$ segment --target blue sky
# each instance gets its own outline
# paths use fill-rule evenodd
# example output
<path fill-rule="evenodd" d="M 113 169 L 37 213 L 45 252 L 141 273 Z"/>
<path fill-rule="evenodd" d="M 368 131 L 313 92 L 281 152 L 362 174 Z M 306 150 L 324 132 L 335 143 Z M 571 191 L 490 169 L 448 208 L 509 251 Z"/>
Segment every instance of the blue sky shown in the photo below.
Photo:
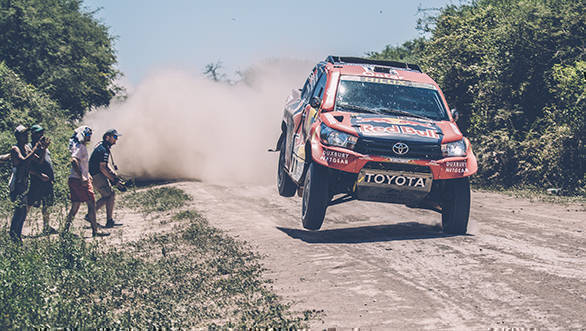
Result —
<path fill-rule="evenodd" d="M 174 67 L 200 73 L 208 62 L 222 61 L 227 74 L 264 59 L 278 57 L 288 57 L 318 61 L 331 54 L 360 56 L 369 51 L 382 50 L 386 44 L 396 45 L 420 35 L 416 28 L 418 7 L 426 8 L 438 7 L 455 2 L 451 0 L 426 0 L 404 1 L 389 0 L 365 1 L 254 1 L 220 0 L 216 1 L 174 0 L 163 1 L 137 0 L 84 0 L 85 10 L 101 9 L 94 15 L 103 23 L 110 27 L 111 34 L 118 37 L 115 43 L 120 69 L 132 85 L 136 84 L 150 72 L 167 67 Z"/>

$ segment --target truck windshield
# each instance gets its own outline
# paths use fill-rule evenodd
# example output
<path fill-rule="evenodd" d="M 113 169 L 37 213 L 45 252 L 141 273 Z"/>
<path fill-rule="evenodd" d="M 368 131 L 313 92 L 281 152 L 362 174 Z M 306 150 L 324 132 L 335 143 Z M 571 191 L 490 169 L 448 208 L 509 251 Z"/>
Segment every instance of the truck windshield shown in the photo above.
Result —
<path fill-rule="evenodd" d="M 446 111 L 439 94 L 434 85 L 421 83 L 417 83 L 393 79 L 357 76 L 342 76 L 339 85 L 336 97 L 336 111 L 369 112 L 381 114 L 395 115 L 436 120 L 449 120 Z"/>

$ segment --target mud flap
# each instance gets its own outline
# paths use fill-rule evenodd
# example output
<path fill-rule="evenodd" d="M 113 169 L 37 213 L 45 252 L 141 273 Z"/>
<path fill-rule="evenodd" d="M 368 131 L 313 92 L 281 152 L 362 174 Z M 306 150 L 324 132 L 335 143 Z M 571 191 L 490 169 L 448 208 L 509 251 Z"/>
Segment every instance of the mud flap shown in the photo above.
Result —
<path fill-rule="evenodd" d="M 280 147 L 283 139 L 284 139 L 285 133 L 286 132 L 282 131 L 281 135 L 280 135 L 276 145 L 275 149 L 269 149 L 266 151 L 271 152 L 276 152 L 280 151 Z"/>

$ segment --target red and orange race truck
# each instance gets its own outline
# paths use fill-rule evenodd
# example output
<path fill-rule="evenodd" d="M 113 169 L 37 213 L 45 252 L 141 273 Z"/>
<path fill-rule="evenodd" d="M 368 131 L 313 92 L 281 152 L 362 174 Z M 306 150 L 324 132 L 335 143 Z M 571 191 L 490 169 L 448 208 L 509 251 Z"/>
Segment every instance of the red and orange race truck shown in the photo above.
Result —
<path fill-rule="evenodd" d="M 450 111 L 444 96 L 438 85 L 416 65 L 398 62 L 334 56 L 329 56 L 312 70 L 302 89 L 294 90 L 287 100 L 281 125 L 282 132 L 275 149 L 280 152 L 278 164 L 278 190 L 280 195 L 290 197 L 297 193 L 302 196 L 302 222 L 305 229 L 318 230 L 322 225 L 327 207 L 353 199 L 403 204 L 413 208 L 431 209 L 441 213 L 443 232 L 455 234 L 466 234 L 470 207 L 470 186 L 469 177 L 477 172 L 477 162 L 468 139 L 463 136 L 456 123 L 457 111 Z"/>

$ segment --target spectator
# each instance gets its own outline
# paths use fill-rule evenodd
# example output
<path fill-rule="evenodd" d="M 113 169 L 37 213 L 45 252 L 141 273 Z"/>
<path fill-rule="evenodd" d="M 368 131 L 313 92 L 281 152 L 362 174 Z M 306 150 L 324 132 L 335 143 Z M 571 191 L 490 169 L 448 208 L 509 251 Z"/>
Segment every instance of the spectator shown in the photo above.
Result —
<path fill-rule="evenodd" d="M 81 126 L 75 130 L 74 134 L 70 140 L 69 144 L 69 148 L 72 155 L 70 177 L 69 175 L 68 184 L 70 189 L 72 205 L 65 222 L 62 233 L 68 232 L 72 222 L 79 209 L 82 202 L 86 202 L 88 209 L 88 218 L 91 224 L 92 232 L 92 236 L 106 236 L 110 233 L 100 233 L 97 226 L 96 217 L 95 198 L 93 190 L 92 179 L 89 173 L 88 154 L 86 145 L 91 141 L 92 129 L 86 126 Z"/>
<path fill-rule="evenodd" d="M 50 226 L 50 209 L 54 203 L 54 191 L 53 187 L 54 181 L 54 171 L 50 154 L 48 147 L 51 141 L 44 136 L 44 129 L 39 125 L 34 125 L 30 128 L 31 134 L 31 147 L 41 140 L 47 148 L 35 151 L 35 156 L 30 166 L 30 185 L 27 196 L 27 202 L 28 206 L 27 211 L 32 207 L 38 207 L 42 206 L 43 230 L 43 234 L 54 234 L 58 232 Z"/>
<path fill-rule="evenodd" d="M 105 205 L 107 217 L 106 228 L 110 228 L 116 225 L 122 225 L 116 223 L 113 218 L 113 212 L 115 201 L 115 193 L 112 187 L 113 184 L 123 189 L 123 185 L 114 170 L 110 168 L 109 164 L 110 152 L 111 147 L 116 144 L 118 137 L 121 136 L 115 129 L 110 129 L 104 133 L 102 142 L 95 148 L 90 158 L 89 164 L 90 172 L 93 178 L 96 189 L 101 195 L 100 199 L 96 203 L 96 210 L 98 210 Z"/>
<path fill-rule="evenodd" d="M 10 233 L 11 238 L 17 242 L 21 242 L 22 229 L 27 213 L 27 194 L 29 179 L 30 164 L 37 150 L 45 149 L 39 141 L 32 147 L 28 144 L 29 134 L 28 128 L 22 125 L 18 125 L 14 133 L 17 143 L 16 145 L 12 146 L 10 154 L 13 167 L 9 185 L 10 197 L 11 201 L 15 203 L 15 207 L 13 216 L 11 220 Z"/>

